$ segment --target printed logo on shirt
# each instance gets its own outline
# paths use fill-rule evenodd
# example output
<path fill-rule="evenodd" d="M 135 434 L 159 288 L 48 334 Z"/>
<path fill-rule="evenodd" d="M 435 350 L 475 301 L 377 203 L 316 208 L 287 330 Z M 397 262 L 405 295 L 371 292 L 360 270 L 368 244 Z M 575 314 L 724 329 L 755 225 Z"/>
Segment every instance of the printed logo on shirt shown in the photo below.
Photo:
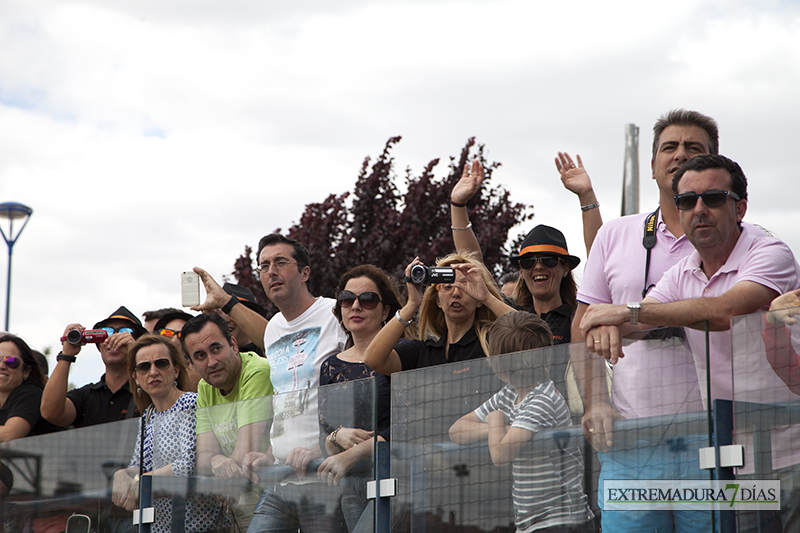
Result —
<path fill-rule="evenodd" d="M 267 354 L 271 369 L 271 380 L 276 394 L 308 388 L 310 383 L 316 383 L 315 369 L 313 364 L 305 364 L 315 360 L 321 333 L 321 327 L 314 327 L 301 330 L 284 336 L 277 340 L 268 347 Z"/>

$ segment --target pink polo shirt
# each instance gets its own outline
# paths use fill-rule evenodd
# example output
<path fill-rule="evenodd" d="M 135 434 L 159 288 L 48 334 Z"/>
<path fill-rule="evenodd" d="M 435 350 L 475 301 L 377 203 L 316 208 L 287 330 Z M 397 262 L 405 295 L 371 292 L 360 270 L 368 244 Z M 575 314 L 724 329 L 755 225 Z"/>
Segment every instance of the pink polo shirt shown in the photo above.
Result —
<path fill-rule="evenodd" d="M 614 366 L 612 384 L 612 405 L 626 419 L 687 412 L 694 412 L 703 410 L 693 359 L 690 352 L 676 339 L 668 341 L 640 341 L 623 348 L 625 356 Z M 623 304 L 641 300 L 647 251 L 642 244 L 645 221 L 649 213 L 623 217 L 606 222 L 600 229 L 593 244 L 577 296 L 579 301 L 586 304 L 604 303 Z M 651 251 L 648 285 L 657 283 L 665 272 L 694 251 L 692 244 L 684 237 L 677 238 L 668 231 L 659 211 L 656 232 L 656 244 Z"/>
<path fill-rule="evenodd" d="M 751 281 L 769 288 L 781 294 L 800 286 L 799 266 L 788 246 L 778 239 L 766 236 L 762 231 L 749 224 L 743 224 L 743 230 L 726 263 L 709 279 L 700 267 L 701 259 L 696 251 L 667 272 L 658 284 L 648 295 L 662 303 L 679 300 L 721 296 L 739 282 Z M 732 399 L 732 386 L 731 331 L 710 332 L 709 338 L 711 385 L 712 398 Z M 686 328 L 688 343 L 694 356 L 699 383 L 706 383 L 705 332 Z M 754 334 L 754 347 L 760 345 L 760 337 Z M 706 390 L 704 385 L 701 390 L 705 401 Z M 761 310 L 768 310 L 768 303 Z"/>

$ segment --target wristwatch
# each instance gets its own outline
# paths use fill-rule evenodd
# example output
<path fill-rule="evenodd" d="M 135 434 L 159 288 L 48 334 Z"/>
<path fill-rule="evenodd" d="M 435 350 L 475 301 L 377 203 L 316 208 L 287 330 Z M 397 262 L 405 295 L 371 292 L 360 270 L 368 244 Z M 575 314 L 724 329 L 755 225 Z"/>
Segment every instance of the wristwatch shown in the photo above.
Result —
<path fill-rule="evenodd" d="M 627 304 L 629 311 L 629 322 L 632 326 L 638 324 L 639 318 L 639 314 L 641 307 L 641 302 L 631 302 Z"/>
<path fill-rule="evenodd" d="M 237 297 L 233 296 L 231 296 L 230 300 L 223 306 L 221 310 L 226 314 L 230 314 L 230 313 L 232 309 L 236 304 L 240 303 L 240 301 Z"/>
<path fill-rule="evenodd" d="M 76 356 L 69 356 L 64 354 L 60 352 L 57 356 L 56 359 L 58 361 L 62 361 L 60 360 L 66 361 L 70 363 L 75 363 L 76 361 Z"/>

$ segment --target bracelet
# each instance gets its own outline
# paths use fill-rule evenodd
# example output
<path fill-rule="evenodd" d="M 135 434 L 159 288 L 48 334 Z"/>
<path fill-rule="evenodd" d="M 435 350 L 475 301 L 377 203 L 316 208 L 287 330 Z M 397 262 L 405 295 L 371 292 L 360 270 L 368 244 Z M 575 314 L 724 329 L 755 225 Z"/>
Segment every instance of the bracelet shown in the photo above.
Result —
<path fill-rule="evenodd" d="M 599 207 L 600 205 L 599 201 L 590 204 L 581 206 L 581 210 L 584 212 L 594 209 Z"/>
<path fill-rule="evenodd" d="M 70 356 L 66 355 L 61 352 L 57 355 L 56 360 L 59 361 L 66 361 L 70 363 L 75 363 L 76 361 L 76 356 Z"/>
<path fill-rule="evenodd" d="M 230 312 L 235 305 L 241 302 L 240 301 L 236 296 L 231 296 L 231 299 L 223 306 L 221 310 L 226 314 L 230 314 Z"/>
<path fill-rule="evenodd" d="M 466 203 L 459 203 L 453 202 L 451 199 L 450 203 L 452 206 L 459 207 L 466 207 Z"/>
<path fill-rule="evenodd" d="M 472 223 L 470 222 L 466 225 L 468 226 L 461 227 L 457 227 L 451 226 L 451 230 L 456 231 L 464 231 L 468 230 L 472 227 Z"/>
<path fill-rule="evenodd" d="M 342 451 L 345 451 L 343 447 L 336 441 L 336 437 L 339 431 L 344 426 L 339 426 L 338 428 L 331 433 L 329 439 L 332 444 L 336 447 Z"/>
<path fill-rule="evenodd" d="M 403 320 L 400 314 L 400 313 L 399 309 L 396 313 L 395 318 L 402 324 L 404 328 L 407 327 L 412 324 L 413 320 L 413 316 L 412 319 L 407 321 Z"/>

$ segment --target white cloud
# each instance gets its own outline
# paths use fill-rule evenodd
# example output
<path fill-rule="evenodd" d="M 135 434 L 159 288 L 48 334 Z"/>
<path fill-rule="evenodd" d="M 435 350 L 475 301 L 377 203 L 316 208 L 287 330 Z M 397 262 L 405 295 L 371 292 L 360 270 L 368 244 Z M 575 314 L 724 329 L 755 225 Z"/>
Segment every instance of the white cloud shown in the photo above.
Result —
<path fill-rule="evenodd" d="M 394 151 L 399 171 L 408 165 L 417 173 L 430 159 L 455 155 L 469 136 L 487 145 L 489 157 L 504 163 L 493 179 L 509 187 L 515 200 L 534 204 L 538 222 L 562 228 L 574 253 L 584 257 L 577 200 L 562 188 L 552 161 L 558 149 L 580 153 L 593 177 L 606 219 L 619 215 L 625 122 L 640 125 L 641 207 L 649 210 L 656 200 L 648 169 L 651 124 L 672 107 L 696 108 L 720 122 L 723 152 L 741 162 L 752 183 L 749 217 L 775 230 L 797 250 L 800 233 L 787 223 L 799 214 L 791 190 L 800 86 L 797 6 L 783 2 L 683 2 L 664 5 L 641 2 L 295 2 L 8 2 L 0 10 L 0 195 L 3 201 L 20 201 L 34 208 L 34 216 L 14 251 L 12 326 L 39 347 L 55 346 L 65 324 L 74 320 L 92 324 L 124 303 L 135 313 L 178 303 L 177 275 L 193 265 L 206 266 L 217 278 L 231 271 L 235 257 L 264 234 L 297 221 L 304 205 L 350 189 L 365 155 L 377 156 L 390 135 L 404 136 Z M 73 382 L 85 382 L 100 375 L 99 357 L 91 364 L 75 365 Z"/>

